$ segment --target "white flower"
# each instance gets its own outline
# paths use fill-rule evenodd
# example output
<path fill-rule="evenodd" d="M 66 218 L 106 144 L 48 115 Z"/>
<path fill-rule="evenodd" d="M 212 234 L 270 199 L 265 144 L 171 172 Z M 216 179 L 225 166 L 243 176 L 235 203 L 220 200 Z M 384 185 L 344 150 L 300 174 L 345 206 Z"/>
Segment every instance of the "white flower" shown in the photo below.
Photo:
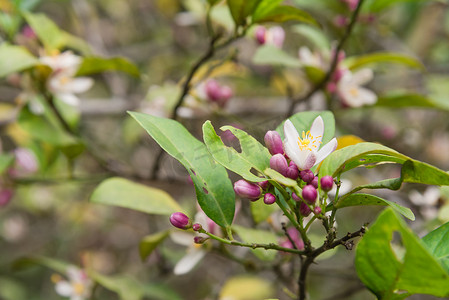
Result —
<path fill-rule="evenodd" d="M 193 235 L 188 233 L 176 231 L 170 235 L 171 239 L 176 243 L 187 247 L 187 253 L 181 260 L 176 263 L 174 270 L 174 274 L 179 275 L 185 274 L 191 271 L 201 260 L 206 254 L 207 250 L 203 244 L 198 244 L 194 243 L 193 239 Z M 195 223 L 200 223 L 205 231 L 213 233 L 217 225 L 211 220 L 207 217 L 203 211 L 199 211 L 195 216 Z M 205 234 L 196 234 L 199 236 L 205 238 L 209 237 Z"/>
<path fill-rule="evenodd" d="M 298 52 L 299 59 L 304 66 L 311 66 L 324 70 L 326 70 L 328 67 L 323 58 L 321 54 L 317 52 L 312 53 L 310 49 L 306 47 L 301 47 Z"/>
<path fill-rule="evenodd" d="M 55 289 L 58 294 L 65 297 L 70 297 L 70 300 L 84 300 L 89 298 L 91 294 L 92 290 L 93 283 L 91 279 L 87 275 L 85 271 L 74 266 L 72 266 L 67 268 L 67 274 L 68 280 L 62 280 L 56 277 L 53 281 L 56 281 Z"/>
<path fill-rule="evenodd" d="M 53 93 L 55 97 L 68 104 L 75 106 L 79 104 L 79 99 L 74 94 L 82 93 L 91 88 L 94 82 L 91 78 L 85 77 L 74 77 L 82 61 L 81 57 L 75 55 L 69 50 L 58 55 L 48 56 L 44 56 L 40 58 L 40 61 L 51 68 L 53 72 L 48 79 L 47 84 L 49 91 Z"/>
<path fill-rule="evenodd" d="M 351 107 L 359 107 L 365 105 L 370 105 L 376 103 L 377 99 L 377 95 L 370 90 L 360 86 L 372 80 L 373 76 L 373 73 L 371 69 L 365 68 L 353 73 L 347 69 L 342 76 L 337 85 L 337 92 L 345 104 Z"/>
<path fill-rule="evenodd" d="M 284 29 L 280 26 L 273 26 L 267 30 L 265 37 L 266 41 L 266 44 L 271 45 L 272 45 L 278 48 L 282 48 L 285 38 L 285 33 Z"/>
<path fill-rule="evenodd" d="M 431 186 L 426 189 L 422 194 L 415 190 L 413 190 L 409 193 L 409 197 L 412 203 L 419 206 L 419 210 L 422 215 L 426 220 L 430 220 L 435 219 L 438 215 L 438 200 L 440 199 L 441 193 L 439 187 Z"/>
<path fill-rule="evenodd" d="M 293 124 L 290 120 L 285 121 L 284 126 L 284 133 L 285 139 L 283 143 L 284 145 L 284 149 L 289 158 L 297 165 L 300 170 L 304 170 L 312 168 L 315 165 L 319 163 L 332 152 L 337 148 L 337 141 L 335 137 L 328 143 L 322 147 L 320 147 L 322 138 L 324 131 L 324 123 L 322 118 L 319 115 L 312 124 L 310 131 L 303 132 L 301 137 Z"/>

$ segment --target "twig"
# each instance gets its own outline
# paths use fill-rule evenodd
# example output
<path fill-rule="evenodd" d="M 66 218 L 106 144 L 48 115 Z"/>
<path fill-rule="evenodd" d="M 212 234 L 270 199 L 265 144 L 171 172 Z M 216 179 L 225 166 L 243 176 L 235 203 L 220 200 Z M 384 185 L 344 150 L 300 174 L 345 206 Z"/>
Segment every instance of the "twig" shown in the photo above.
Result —
<path fill-rule="evenodd" d="M 315 93 L 320 90 L 324 88 L 331 78 L 338 64 L 338 54 L 342 49 L 345 43 L 351 34 L 356 22 L 364 0 L 360 0 L 356 8 L 351 17 L 350 22 L 343 36 L 340 40 L 336 48 L 334 55 L 332 59 L 330 68 L 322 80 L 318 83 L 305 95 L 297 99 L 291 99 L 289 108 L 286 114 L 286 118 L 292 115 L 296 105 L 308 99 Z"/>

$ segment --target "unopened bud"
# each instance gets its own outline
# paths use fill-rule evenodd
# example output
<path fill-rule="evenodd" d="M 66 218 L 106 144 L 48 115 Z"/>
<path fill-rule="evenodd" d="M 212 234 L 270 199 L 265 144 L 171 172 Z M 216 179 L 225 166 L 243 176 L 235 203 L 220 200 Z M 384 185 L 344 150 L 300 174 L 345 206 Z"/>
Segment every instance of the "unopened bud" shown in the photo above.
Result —
<path fill-rule="evenodd" d="M 317 189 L 318 187 L 318 178 L 316 175 L 314 178 L 310 183 L 311 185 Z"/>
<path fill-rule="evenodd" d="M 280 134 L 276 131 L 268 131 L 265 136 L 264 139 L 265 144 L 272 155 L 279 154 L 283 154 L 284 152 L 282 140 Z"/>
<path fill-rule="evenodd" d="M 195 236 L 194 239 L 194 243 L 197 244 L 202 244 L 208 239 L 200 236 Z"/>
<path fill-rule="evenodd" d="M 266 43 L 270 44 L 278 48 L 282 48 L 285 38 L 285 33 L 284 29 L 280 26 L 274 26 L 269 29 L 267 33 L 267 38 Z"/>
<path fill-rule="evenodd" d="M 300 205 L 299 211 L 302 216 L 307 217 L 309 214 L 310 216 L 311 210 L 307 204 L 303 202 L 301 202 Z"/>
<path fill-rule="evenodd" d="M 281 174 L 285 176 L 288 168 L 287 160 L 285 158 L 282 154 L 275 154 L 277 155 L 273 155 L 270 160 L 270 167 Z"/>
<path fill-rule="evenodd" d="M 264 196 L 264 203 L 268 205 L 270 205 L 274 203 L 275 203 L 276 199 L 276 198 L 273 194 L 269 193 L 266 193 Z"/>
<path fill-rule="evenodd" d="M 307 185 L 303 188 L 302 192 L 302 196 L 305 201 L 310 204 L 314 204 L 316 201 L 318 193 L 317 194 L 317 189 L 311 185 Z"/>
<path fill-rule="evenodd" d="M 322 190 L 327 192 L 331 190 L 333 186 L 334 182 L 332 176 L 328 175 L 327 176 L 323 176 L 320 180 L 321 188 Z"/>
<path fill-rule="evenodd" d="M 221 99 L 221 88 L 217 81 L 212 79 L 211 79 L 206 82 L 205 87 L 206 94 L 209 99 L 210 100 L 215 102 Z"/>
<path fill-rule="evenodd" d="M 1 189 L 0 192 L 0 207 L 6 206 L 10 201 L 12 198 L 14 193 L 12 189 Z"/>
<path fill-rule="evenodd" d="M 293 161 L 291 161 L 288 168 L 287 167 L 286 176 L 287 177 L 294 180 L 298 179 L 299 175 L 299 171 L 296 165 Z"/>
<path fill-rule="evenodd" d="M 313 209 L 315 210 L 313 211 L 315 215 L 319 215 L 323 212 L 322 211 L 321 207 L 317 206 Z"/>
<path fill-rule="evenodd" d="M 245 180 L 241 179 L 234 183 L 234 189 L 235 193 L 241 197 L 246 198 L 247 198 L 254 201 L 258 199 L 262 195 L 262 191 L 259 185 L 252 183 L 249 182 Z"/>
<path fill-rule="evenodd" d="M 220 90 L 220 97 L 217 102 L 222 107 L 224 107 L 227 103 L 229 99 L 233 96 L 233 90 L 228 86 L 222 86 Z"/>
<path fill-rule="evenodd" d="M 261 181 L 263 182 L 258 182 L 258 184 L 262 189 L 266 189 L 268 187 L 269 183 L 268 181 Z"/>
<path fill-rule="evenodd" d="M 176 227 L 180 229 L 187 229 L 191 227 L 191 222 L 188 216 L 187 217 L 184 213 L 178 212 L 172 213 L 169 219 L 171 224 Z"/>
<path fill-rule="evenodd" d="M 266 28 L 262 26 L 258 26 L 255 31 L 255 37 L 257 42 L 262 45 L 265 44 L 266 39 L 265 34 L 266 36 Z"/>
<path fill-rule="evenodd" d="M 300 177 L 304 182 L 309 183 L 313 180 L 315 176 L 313 172 L 310 170 L 301 170 L 299 174 Z"/>
<path fill-rule="evenodd" d="M 195 231 L 200 231 L 202 229 L 202 225 L 198 223 L 194 223 L 192 226 L 192 229 Z"/>
<path fill-rule="evenodd" d="M 292 194 L 292 198 L 296 201 L 298 202 L 302 200 L 301 199 L 297 194 L 293 192 Z"/>

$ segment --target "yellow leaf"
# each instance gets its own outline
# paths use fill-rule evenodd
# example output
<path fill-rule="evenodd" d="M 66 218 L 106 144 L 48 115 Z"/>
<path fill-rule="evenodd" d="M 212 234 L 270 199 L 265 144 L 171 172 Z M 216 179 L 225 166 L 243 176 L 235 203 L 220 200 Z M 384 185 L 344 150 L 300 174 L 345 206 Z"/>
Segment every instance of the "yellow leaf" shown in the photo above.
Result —
<path fill-rule="evenodd" d="M 221 291 L 219 299 L 224 300 L 256 300 L 265 299 L 273 297 L 274 291 L 273 287 L 269 281 L 257 277 L 249 276 L 237 276 L 228 280 L 223 287 Z"/>
<path fill-rule="evenodd" d="M 337 150 L 342 148 L 360 143 L 365 141 L 359 137 L 358 137 L 354 135 L 343 135 L 345 136 L 338 137 L 337 140 L 338 143 Z"/>

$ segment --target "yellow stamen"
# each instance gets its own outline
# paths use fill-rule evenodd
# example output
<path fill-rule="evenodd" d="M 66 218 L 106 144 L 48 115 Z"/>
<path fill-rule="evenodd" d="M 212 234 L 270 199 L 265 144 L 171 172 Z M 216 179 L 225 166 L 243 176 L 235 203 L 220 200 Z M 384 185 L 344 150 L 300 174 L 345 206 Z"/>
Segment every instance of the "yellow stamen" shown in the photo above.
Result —
<path fill-rule="evenodd" d="M 359 95 L 359 89 L 357 87 L 353 87 L 349 89 L 349 94 L 350 92 L 351 96 L 356 97 Z"/>
<path fill-rule="evenodd" d="M 74 292 L 78 295 L 82 295 L 85 289 L 84 285 L 83 284 L 78 282 L 74 282 L 73 284 L 72 282 L 72 287 Z"/>
<path fill-rule="evenodd" d="M 64 76 L 65 77 L 60 78 L 60 83 L 63 85 L 67 84 L 70 80 L 68 77 Z"/>
<path fill-rule="evenodd" d="M 302 135 L 302 140 L 299 136 L 298 139 L 298 145 L 301 151 L 302 150 L 307 150 L 312 151 L 314 148 L 316 151 L 317 146 L 314 142 L 319 138 L 321 138 L 321 136 L 313 137 L 310 132 L 311 131 L 304 132 L 303 130 Z M 322 141 L 318 142 L 321 143 L 321 142 Z"/>

